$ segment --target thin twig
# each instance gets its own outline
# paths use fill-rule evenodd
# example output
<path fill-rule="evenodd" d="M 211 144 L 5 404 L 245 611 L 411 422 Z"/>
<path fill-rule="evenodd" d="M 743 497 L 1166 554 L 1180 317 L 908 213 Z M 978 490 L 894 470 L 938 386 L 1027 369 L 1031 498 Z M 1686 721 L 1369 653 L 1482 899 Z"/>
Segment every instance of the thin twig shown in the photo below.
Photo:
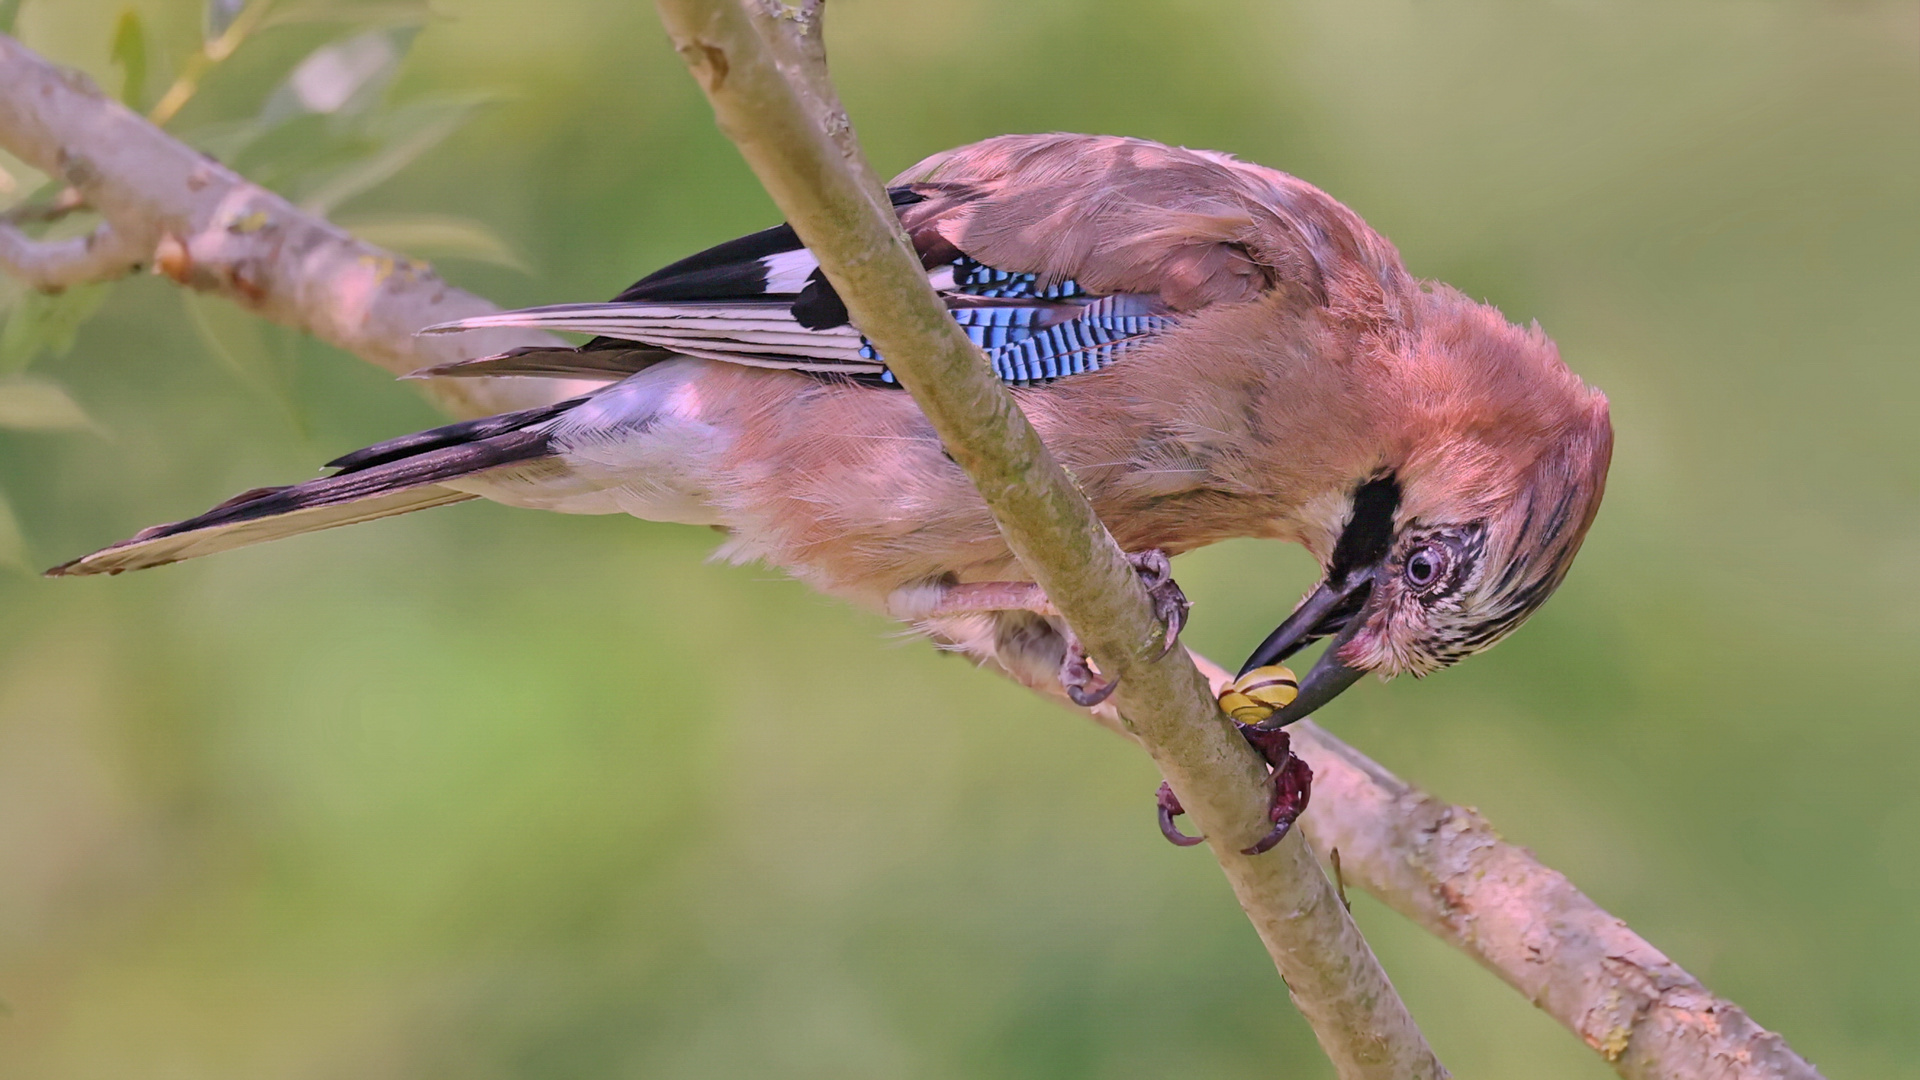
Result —
<path fill-rule="evenodd" d="M 52 291 L 120 277 L 137 268 L 149 254 L 139 243 L 128 240 L 104 222 L 85 235 L 58 240 L 38 240 L 30 237 L 12 223 L 0 222 L 0 268 L 41 290 Z"/>
<path fill-rule="evenodd" d="M 232 55 L 251 33 L 258 27 L 275 0 L 251 0 L 219 36 L 204 41 L 199 49 L 187 58 L 174 82 L 149 111 L 146 118 L 156 126 L 166 126 L 197 93 L 204 78 L 214 67 Z"/>
<path fill-rule="evenodd" d="M 1155 660 L 1161 633 L 1141 584 L 1118 546 L 932 291 L 872 169 L 866 165 L 821 62 L 816 9 L 804 27 L 765 0 L 659 0 L 657 6 L 677 49 L 712 102 L 718 123 L 739 149 L 848 305 L 852 319 L 883 355 L 990 507 L 1007 542 L 1104 672 L 1121 680 L 1120 711 L 1203 832 L 1303 1014 L 1342 1077 L 1406 1078 L 1447 1076 L 1303 842 L 1293 836 L 1266 856 L 1241 854 L 1267 829 L 1265 767 L 1218 710 L 1199 672 L 1180 649 Z"/>
<path fill-rule="evenodd" d="M 58 222 L 73 213 L 87 208 L 85 199 L 77 189 L 65 186 L 53 199 L 43 203 L 22 203 L 0 214 L 0 221 L 16 225 L 47 224 Z"/>

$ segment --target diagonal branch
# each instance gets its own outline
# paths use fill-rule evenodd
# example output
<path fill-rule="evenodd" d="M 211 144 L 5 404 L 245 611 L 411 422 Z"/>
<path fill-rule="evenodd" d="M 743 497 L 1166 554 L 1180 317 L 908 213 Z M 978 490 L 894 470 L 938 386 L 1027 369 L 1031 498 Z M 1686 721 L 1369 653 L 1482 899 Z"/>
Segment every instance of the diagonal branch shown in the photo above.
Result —
<path fill-rule="evenodd" d="M 1422 793 L 1309 721 L 1294 726 L 1296 748 L 1313 766 L 1317 796 L 1299 829 L 1324 856 L 1337 849 L 1347 878 L 1487 967 L 1608 1058 L 1624 1077 L 1732 1080 L 1819 1080 L 1818 1072 L 1731 1002 L 1712 996 L 1699 982 L 1525 851 L 1505 841 L 1477 814 Z M 285 204 L 177 142 L 10 38 L 0 37 L 0 146 L 54 176 L 74 170 L 106 205 L 115 228 L 158 248 L 160 236 L 203 237 L 227 200 L 262 209 L 280 234 L 305 236 L 306 258 L 285 263 L 253 283 L 264 293 L 258 299 L 235 285 L 234 269 L 209 256 L 208 288 L 289 326 L 312 332 L 395 373 L 456 358 L 445 338 L 414 338 L 412 330 L 441 319 L 493 310 L 484 300 L 449 288 L 421 269 L 405 277 L 342 276 L 343 268 L 404 262 Z M 569 396 L 570 384 L 530 379 L 500 390 L 477 380 L 444 380 L 475 393 L 436 395 L 444 408 L 468 416 Z M 826 131 L 838 105 L 817 103 Z M 1227 673 L 1197 657 L 1209 677 L 1223 682 Z M 506 335 L 491 348 L 529 342 Z M 214 246 L 202 238 L 185 253 Z M 851 147 L 850 127 L 843 129 L 841 146 Z M 213 189 L 205 207 L 195 198 Z M 1299 851 L 1289 842 L 1275 852 Z"/>
<path fill-rule="evenodd" d="M 1342 1078 L 1447 1076 L 1299 835 L 1291 835 L 1268 856 L 1241 854 L 1265 831 L 1266 769 L 1218 709 L 1199 672 L 1181 649 L 1154 660 L 1161 631 L 1136 574 L 1109 533 L 934 294 L 872 171 L 866 166 L 821 63 L 818 4 L 796 13 L 770 0 L 657 0 L 669 34 L 714 107 L 717 118 L 846 302 L 853 321 L 881 352 L 989 506 L 1005 539 L 1104 672 L 1121 679 L 1120 711 L 1204 834 L 1303 1014 Z"/>

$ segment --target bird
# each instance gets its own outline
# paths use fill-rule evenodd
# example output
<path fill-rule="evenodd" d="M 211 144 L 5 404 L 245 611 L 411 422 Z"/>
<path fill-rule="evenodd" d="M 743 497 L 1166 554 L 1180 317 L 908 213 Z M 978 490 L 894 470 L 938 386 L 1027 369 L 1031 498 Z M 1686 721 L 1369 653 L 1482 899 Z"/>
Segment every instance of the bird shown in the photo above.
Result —
<path fill-rule="evenodd" d="M 1243 672 L 1280 663 L 1316 640 L 1329 639 L 1292 703 L 1248 731 L 1274 768 L 1276 832 L 1304 805 L 1304 767 L 1288 757 L 1282 728 L 1329 703 L 1364 674 L 1423 676 L 1493 646 L 1525 621 L 1564 580 L 1603 496 L 1613 440 L 1606 397 L 1571 371 L 1537 323 L 1523 328 L 1444 283 L 1413 278 L 1393 245 L 1335 198 L 1295 176 L 1225 154 L 1118 136 L 1003 135 L 932 155 L 888 183 L 890 202 L 936 293 L 1144 576 L 1173 645 L 1187 610 L 1167 560 L 1221 540 L 1250 537 L 1299 543 L 1319 562 L 1320 580 L 1248 657 Z M 1065 625 L 1009 549 L 984 503 L 791 227 L 782 224 L 713 247 L 648 274 L 607 303 L 563 303 L 461 319 L 423 333 L 528 327 L 589 336 L 582 345 L 532 347 L 423 369 L 418 377 L 591 379 L 597 387 L 565 401 L 408 434 L 334 459 L 330 476 L 251 492 L 50 569 L 51 576 L 115 573 L 478 497 L 521 507 L 713 526 L 725 533 L 718 558 L 771 564 L 827 594 L 897 617 L 938 644 L 1035 688 L 1097 708 L 1106 693 Z M 1162 827 L 1180 812 L 1163 791 Z"/>

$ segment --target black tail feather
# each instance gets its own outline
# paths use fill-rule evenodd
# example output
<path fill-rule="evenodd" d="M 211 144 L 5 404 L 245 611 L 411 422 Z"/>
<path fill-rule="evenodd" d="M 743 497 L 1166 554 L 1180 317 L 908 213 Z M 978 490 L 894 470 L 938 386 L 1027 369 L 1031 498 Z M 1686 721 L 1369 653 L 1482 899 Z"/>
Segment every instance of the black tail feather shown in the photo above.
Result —
<path fill-rule="evenodd" d="M 438 483 L 487 469 L 546 456 L 549 436 L 543 431 L 520 430 L 479 440 L 436 448 L 411 456 L 362 465 L 339 474 L 291 486 L 256 489 L 195 517 L 141 531 L 134 539 L 147 540 L 244 521 L 281 515 L 301 510 L 344 504 L 404 489 Z"/>
<path fill-rule="evenodd" d="M 473 443 L 503 434 L 521 430 L 559 415 L 587 399 L 583 396 L 549 405 L 446 425 L 387 440 L 341 456 L 326 463 L 325 467 L 339 470 L 342 475 L 447 447 Z"/>
<path fill-rule="evenodd" d="M 586 399 L 578 398 L 548 406 L 455 424 L 393 440 L 335 459 L 336 474 L 290 486 L 259 488 L 238 495 L 193 518 L 145 529 L 130 539 L 48 570 L 50 576 L 112 573 L 158 565 L 280 537 L 461 501 L 473 496 L 438 485 L 483 471 L 544 458 L 551 451 L 547 421 Z"/>

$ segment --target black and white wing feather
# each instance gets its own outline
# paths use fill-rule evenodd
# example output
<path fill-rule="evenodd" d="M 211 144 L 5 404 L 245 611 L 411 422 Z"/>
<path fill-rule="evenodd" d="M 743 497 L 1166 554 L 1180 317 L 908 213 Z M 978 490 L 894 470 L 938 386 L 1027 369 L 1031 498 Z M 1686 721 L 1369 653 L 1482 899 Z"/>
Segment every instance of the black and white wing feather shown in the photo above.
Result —
<path fill-rule="evenodd" d="M 424 369 L 419 376 L 537 376 L 620 379 L 668 356 L 681 355 L 746 365 L 842 375 L 887 386 L 895 381 L 883 358 L 849 320 L 845 306 L 790 227 L 782 225 L 717 246 L 651 274 L 608 303 L 563 304 L 490 314 L 426 328 L 427 334 L 491 328 L 535 328 L 594 336 L 578 349 L 535 348 Z M 1136 294 L 1092 295 L 1071 281 L 986 266 L 945 243 L 929 243 L 923 252 L 923 266 L 954 317 L 1006 382 L 1021 385 L 1045 382 L 1104 367 L 1126 347 L 1172 324 L 1173 316 L 1156 298 Z M 914 205 L 923 197 L 904 187 L 892 192 L 895 207 Z"/>

